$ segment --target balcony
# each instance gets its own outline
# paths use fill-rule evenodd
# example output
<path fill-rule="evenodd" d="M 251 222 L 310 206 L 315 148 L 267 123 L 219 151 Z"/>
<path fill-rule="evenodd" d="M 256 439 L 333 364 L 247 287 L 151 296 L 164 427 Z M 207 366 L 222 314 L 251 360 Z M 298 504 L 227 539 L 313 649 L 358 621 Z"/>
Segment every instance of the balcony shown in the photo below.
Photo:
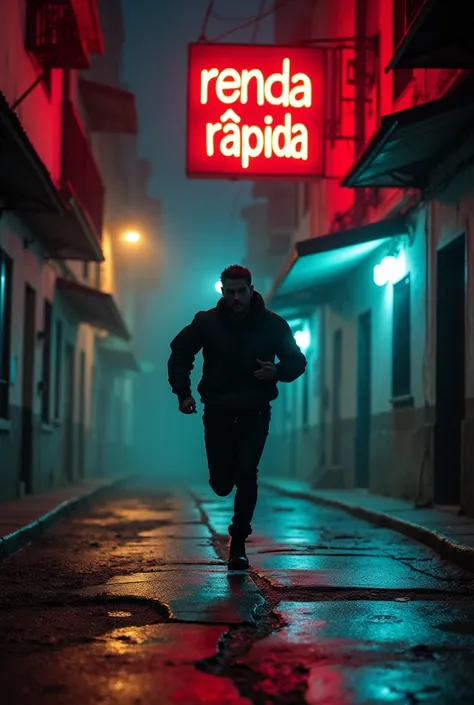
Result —
<path fill-rule="evenodd" d="M 90 129 L 94 132 L 113 134 L 125 134 L 136 135 L 138 131 L 138 121 L 134 94 L 121 88 L 103 84 L 80 78 L 79 87 L 82 99 L 88 118 Z"/>
<path fill-rule="evenodd" d="M 102 53 L 103 49 L 103 44 L 97 12 L 96 0 L 27 0 L 26 27 L 26 49 L 33 55 L 43 69 L 85 70 L 90 68 L 90 61 L 89 52 Z"/>
<path fill-rule="evenodd" d="M 423 68 L 428 69 L 474 69 L 474 47 L 472 39 L 472 29 L 474 25 L 474 3 L 462 0 L 405 0 L 405 31 L 386 70 Z"/>
<path fill-rule="evenodd" d="M 100 242 L 102 233 L 105 192 L 100 173 L 95 161 L 88 138 L 85 133 L 73 104 L 66 100 L 63 104 L 63 124 L 62 147 L 61 181 L 67 200 L 78 204 L 84 217 L 92 229 L 97 241 Z"/>
<path fill-rule="evenodd" d="M 432 172 L 446 157 L 462 147 L 472 134 L 472 126 L 474 122 L 474 101 L 471 90 L 464 94 L 456 94 L 383 116 L 379 127 L 367 145 L 341 183 L 342 186 L 352 188 L 405 188 L 425 190 L 432 184 Z"/>

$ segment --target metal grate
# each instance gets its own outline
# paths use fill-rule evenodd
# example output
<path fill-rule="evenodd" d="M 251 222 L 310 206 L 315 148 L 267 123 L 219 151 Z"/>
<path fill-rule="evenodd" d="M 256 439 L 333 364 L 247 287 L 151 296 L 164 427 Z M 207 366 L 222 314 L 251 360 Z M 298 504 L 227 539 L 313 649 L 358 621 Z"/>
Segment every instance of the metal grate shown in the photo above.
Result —
<path fill-rule="evenodd" d="M 77 20 L 71 4 L 71 0 L 27 0 L 26 39 L 26 49 L 34 55 L 41 66 L 46 69 L 84 70 L 90 68 L 90 61 L 88 51 L 80 36 Z"/>

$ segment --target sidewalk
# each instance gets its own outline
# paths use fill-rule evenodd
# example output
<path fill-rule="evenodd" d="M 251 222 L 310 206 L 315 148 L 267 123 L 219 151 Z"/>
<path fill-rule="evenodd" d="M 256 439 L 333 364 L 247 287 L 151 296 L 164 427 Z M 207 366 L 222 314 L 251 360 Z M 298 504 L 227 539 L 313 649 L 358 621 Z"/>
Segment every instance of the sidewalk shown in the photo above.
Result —
<path fill-rule="evenodd" d="M 415 509 L 411 502 L 373 494 L 362 490 L 312 490 L 307 483 L 279 478 L 260 478 L 259 485 L 283 494 L 338 508 L 354 516 L 372 523 L 378 526 L 393 529 L 429 547 L 441 557 L 474 573 L 474 519 L 463 516 L 455 516 L 437 509 Z"/>
<path fill-rule="evenodd" d="M 24 498 L 0 504 L 0 561 L 20 549 L 26 544 L 46 531 L 50 525 L 81 507 L 84 503 L 120 482 L 125 481 L 126 477 L 117 478 L 93 478 L 81 484 L 73 485 L 34 495 L 29 495 Z"/>

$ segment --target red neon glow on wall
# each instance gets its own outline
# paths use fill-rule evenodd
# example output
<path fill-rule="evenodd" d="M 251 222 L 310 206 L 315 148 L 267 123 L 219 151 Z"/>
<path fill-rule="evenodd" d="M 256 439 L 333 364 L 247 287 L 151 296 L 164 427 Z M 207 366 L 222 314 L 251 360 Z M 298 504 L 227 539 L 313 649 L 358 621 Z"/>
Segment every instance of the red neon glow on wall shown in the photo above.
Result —
<path fill-rule="evenodd" d="M 187 176 L 254 179 L 289 178 L 303 179 L 322 174 L 322 138 L 324 107 L 322 62 L 322 52 L 311 48 L 197 43 L 189 46 L 187 153 Z"/>

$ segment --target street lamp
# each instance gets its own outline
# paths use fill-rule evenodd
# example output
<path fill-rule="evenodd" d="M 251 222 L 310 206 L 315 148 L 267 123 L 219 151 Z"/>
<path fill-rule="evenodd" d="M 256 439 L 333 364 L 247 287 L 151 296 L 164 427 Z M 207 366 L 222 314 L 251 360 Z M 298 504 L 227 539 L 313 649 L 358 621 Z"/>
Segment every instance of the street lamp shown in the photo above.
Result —
<path fill-rule="evenodd" d="M 298 330 L 294 334 L 294 338 L 296 343 L 300 348 L 303 352 L 307 351 L 310 346 L 311 342 L 311 338 L 309 330 L 307 328 Z"/>
<path fill-rule="evenodd" d="M 124 236 L 124 238 L 127 242 L 132 243 L 137 243 L 141 238 L 141 236 L 139 232 L 135 231 L 127 231 Z"/>
<path fill-rule="evenodd" d="M 389 283 L 394 284 L 398 282 L 404 275 L 406 271 L 406 263 L 404 253 L 403 251 L 396 257 L 391 255 L 384 257 L 380 263 L 374 267 L 373 274 L 374 283 L 378 286 L 382 287 Z"/>
<path fill-rule="evenodd" d="M 218 294 L 222 294 L 222 284 L 220 280 L 218 281 L 217 281 L 215 285 L 215 289 Z"/>

